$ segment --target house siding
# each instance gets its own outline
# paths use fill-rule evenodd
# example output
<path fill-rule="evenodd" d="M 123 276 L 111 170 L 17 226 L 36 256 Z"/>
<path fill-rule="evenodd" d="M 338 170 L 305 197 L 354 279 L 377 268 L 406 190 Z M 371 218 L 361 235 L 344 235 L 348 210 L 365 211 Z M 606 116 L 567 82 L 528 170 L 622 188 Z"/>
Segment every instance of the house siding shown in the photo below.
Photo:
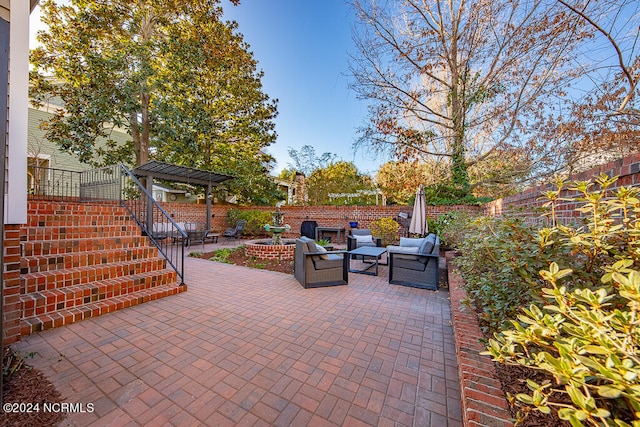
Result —
<path fill-rule="evenodd" d="M 50 119 L 54 114 L 44 109 L 29 108 L 28 115 L 28 156 L 31 158 L 48 158 L 50 161 L 48 167 L 53 168 L 74 171 L 81 171 L 90 169 L 90 166 L 79 161 L 77 157 L 71 153 L 63 151 L 53 142 L 46 139 L 45 133 L 40 127 L 41 123 Z M 130 138 L 126 132 L 117 130 L 110 133 L 111 138 L 119 144 L 125 144 Z M 96 145 L 100 146 L 104 146 L 107 141 L 103 138 L 99 138 Z"/>

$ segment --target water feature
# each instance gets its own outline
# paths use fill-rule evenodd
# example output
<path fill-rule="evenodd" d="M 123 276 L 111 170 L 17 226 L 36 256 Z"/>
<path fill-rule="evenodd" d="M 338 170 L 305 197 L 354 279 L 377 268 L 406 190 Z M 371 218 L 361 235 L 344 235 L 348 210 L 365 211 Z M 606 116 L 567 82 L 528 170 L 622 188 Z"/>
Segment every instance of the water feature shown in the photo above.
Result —
<path fill-rule="evenodd" d="M 273 225 L 267 224 L 264 227 L 265 231 L 272 233 L 272 238 L 271 245 L 283 245 L 282 235 L 283 232 L 288 232 L 290 228 L 289 224 L 283 224 L 284 213 L 280 211 L 280 206 L 285 202 L 280 202 L 276 204 L 276 211 L 272 213 Z"/>

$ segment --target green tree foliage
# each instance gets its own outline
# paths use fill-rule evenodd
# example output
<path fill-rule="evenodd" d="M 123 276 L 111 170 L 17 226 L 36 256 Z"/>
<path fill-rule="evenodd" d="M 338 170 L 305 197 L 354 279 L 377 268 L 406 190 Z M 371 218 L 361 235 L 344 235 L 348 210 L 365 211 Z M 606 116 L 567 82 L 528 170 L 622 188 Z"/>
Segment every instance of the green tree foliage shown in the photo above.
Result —
<path fill-rule="evenodd" d="M 352 162 L 340 161 L 330 163 L 327 167 L 315 169 L 306 180 L 308 199 L 310 205 L 363 203 L 364 198 L 353 198 L 352 201 L 345 197 L 332 198 L 329 194 L 355 194 L 361 190 L 374 190 L 375 187 L 371 178 L 367 175 L 360 173 Z"/>
<path fill-rule="evenodd" d="M 42 1 L 43 20 L 48 26 L 48 31 L 39 33 L 40 46 L 32 52 L 31 95 L 38 103 L 58 98 L 64 105 L 45 126 L 48 138 L 64 149 L 77 154 L 82 161 L 96 165 L 121 161 L 142 165 L 150 158 L 233 175 L 237 177 L 230 185 L 230 192 L 238 194 L 241 201 L 255 202 L 276 197 L 276 185 L 265 176 L 273 164 L 273 159 L 261 151 L 275 140 L 273 119 L 277 113 L 275 102 L 262 92 L 261 73 L 256 70 L 257 64 L 234 23 L 221 21 L 222 11 L 218 0 L 197 1 L 187 0 L 156 0 L 129 2 L 110 0 L 72 0 L 69 5 L 59 5 L 53 0 Z M 114 129 L 122 129 L 131 135 L 131 143 L 120 147 L 108 137 Z M 103 148 L 94 143 L 99 136 L 109 141 Z"/>
<path fill-rule="evenodd" d="M 245 220 L 248 222 L 245 226 L 244 234 L 250 236 L 263 237 L 267 235 L 264 229 L 264 225 L 273 223 L 271 212 L 268 211 L 252 210 L 230 209 L 227 213 L 227 222 L 231 228 L 235 226 L 239 220 Z"/>

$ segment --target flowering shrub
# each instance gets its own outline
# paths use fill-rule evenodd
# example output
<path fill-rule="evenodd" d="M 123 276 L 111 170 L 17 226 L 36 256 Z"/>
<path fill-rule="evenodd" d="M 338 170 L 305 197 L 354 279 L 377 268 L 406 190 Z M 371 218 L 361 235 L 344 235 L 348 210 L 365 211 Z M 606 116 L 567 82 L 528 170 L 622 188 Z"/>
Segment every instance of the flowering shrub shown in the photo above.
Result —
<path fill-rule="evenodd" d="M 429 224 L 429 230 L 435 233 L 440 237 L 441 247 L 453 248 L 457 248 L 462 241 L 466 233 L 466 226 L 474 217 L 465 211 L 450 211 L 440 215 L 433 221 L 433 225 Z"/>
<path fill-rule="evenodd" d="M 376 237 L 381 239 L 383 247 L 389 245 L 393 243 L 397 240 L 398 236 L 398 231 L 400 227 L 399 223 L 394 220 L 395 219 L 389 217 L 385 217 L 372 221 L 370 225 L 372 235 Z"/>

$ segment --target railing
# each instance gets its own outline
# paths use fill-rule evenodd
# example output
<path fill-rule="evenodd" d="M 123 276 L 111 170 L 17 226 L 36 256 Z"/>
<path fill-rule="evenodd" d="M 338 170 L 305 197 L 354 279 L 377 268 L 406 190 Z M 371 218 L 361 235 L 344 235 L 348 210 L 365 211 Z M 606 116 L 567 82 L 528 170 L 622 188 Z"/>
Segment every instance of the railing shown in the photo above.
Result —
<path fill-rule="evenodd" d="M 140 182 L 126 166 L 119 165 L 121 179 L 119 192 L 121 205 L 125 207 L 142 230 L 143 234 L 147 235 L 177 273 L 180 279 L 180 283 L 184 285 L 184 250 L 188 237 L 186 233 L 157 202 Z"/>
<path fill-rule="evenodd" d="M 81 172 L 33 166 L 29 166 L 28 171 L 28 193 L 34 197 L 43 198 L 51 200 L 69 200 L 73 199 L 77 200 L 80 196 L 80 192 Z"/>
<path fill-rule="evenodd" d="M 127 209 L 141 229 L 143 234 L 148 236 L 180 278 L 180 283 L 184 285 L 184 244 L 189 241 L 186 232 L 171 218 L 127 167 L 122 164 L 108 167 L 78 172 L 32 166 L 29 167 L 29 192 L 32 196 L 49 200 L 76 201 L 111 201 L 118 202 Z"/>

